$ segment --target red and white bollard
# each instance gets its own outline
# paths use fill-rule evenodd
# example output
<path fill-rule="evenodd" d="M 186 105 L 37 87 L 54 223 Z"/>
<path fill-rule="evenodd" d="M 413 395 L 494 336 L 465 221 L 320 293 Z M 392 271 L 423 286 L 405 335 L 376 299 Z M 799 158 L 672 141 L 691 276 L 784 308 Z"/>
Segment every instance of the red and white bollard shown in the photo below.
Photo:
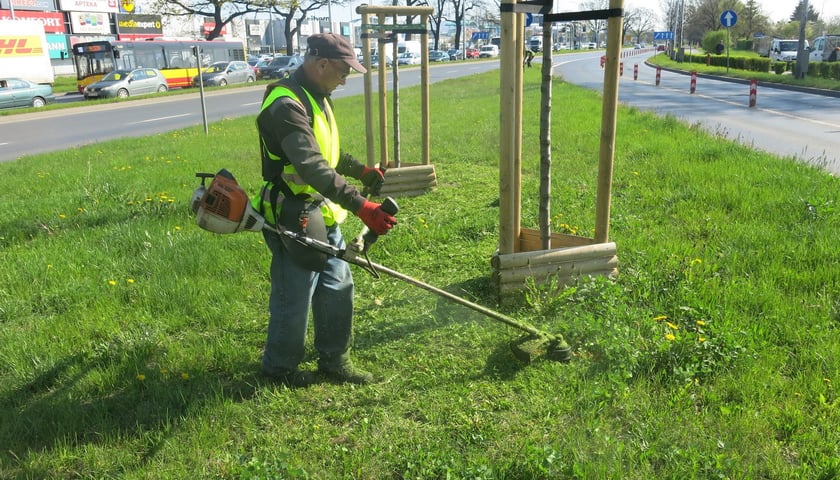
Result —
<path fill-rule="evenodd" d="M 656 74 L 655 85 L 658 86 L 660 85 L 661 79 L 661 67 L 657 67 L 656 70 Z"/>
<path fill-rule="evenodd" d="M 694 94 L 696 90 L 697 76 L 697 72 L 694 70 L 691 71 L 690 90 L 690 94 Z"/>
<path fill-rule="evenodd" d="M 623 66 L 623 62 L 620 62 L 620 76 L 623 76 L 623 72 L 624 70 Z"/>
<path fill-rule="evenodd" d="M 749 107 L 755 107 L 757 98 L 757 79 L 752 79 L 750 83 L 749 98 Z"/>
<path fill-rule="evenodd" d="M 638 78 L 638 64 L 634 64 L 634 80 L 637 80 Z"/>

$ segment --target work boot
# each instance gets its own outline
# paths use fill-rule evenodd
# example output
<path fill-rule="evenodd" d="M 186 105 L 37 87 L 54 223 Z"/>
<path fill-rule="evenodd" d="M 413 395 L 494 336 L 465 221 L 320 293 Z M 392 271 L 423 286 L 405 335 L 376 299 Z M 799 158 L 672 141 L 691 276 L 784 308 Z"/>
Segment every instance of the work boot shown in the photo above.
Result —
<path fill-rule="evenodd" d="M 373 383 L 373 375 L 369 372 L 356 368 L 352 364 L 348 363 L 336 369 L 328 369 L 323 367 L 319 367 L 319 373 L 331 381 L 338 383 L 349 383 L 363 385 Z"/>
<path fill-rule="evenodd" d="M 290 371 L 284 371 L 277 374 L 270 374 L 266 372 L 263 372 L 264 375 L 275 381 L 292 388 L 304 388 L 309 386 L 318 382 L 319 378 L 317 374 L 313 372 L 303 371 L 295 369 Z"/>

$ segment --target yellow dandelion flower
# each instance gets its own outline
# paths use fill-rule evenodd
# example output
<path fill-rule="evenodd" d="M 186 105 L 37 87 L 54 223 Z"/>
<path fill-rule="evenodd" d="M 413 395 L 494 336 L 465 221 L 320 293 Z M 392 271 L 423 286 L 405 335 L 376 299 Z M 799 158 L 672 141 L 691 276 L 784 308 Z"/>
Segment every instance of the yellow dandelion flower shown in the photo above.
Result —
<path fill-rule="evenodd" d="M 181 227 L 180 226 L 176 226 L 173 228 L 177 231 L 181 230 Z"/>
<path fill-rule="evenodd" d="M 633 175 L 637 176 L 640 174 L 638 173 L 640 172 L 636 171 L 631 172 L 633 173 Z"/>
<path fill-rule="evenodd" d="M 669 341 L 673 341 L 675 340 L 675 336 L 671 333 L 669 333 L 665 335 L 665 339 Z"/>
<path fill-rule="evenodd" d="M 132 278 L 129 278 L 125 281 L 129 284 L 134 284 L 135 282 L 136 281 Z"/>
<path fill-rule="evenodd" d="M 144 374 L 141 373 L 136 375 L 136 379 L 141 382 L 145 380 L 146 378 Z"/>
<path fill-rule="evenodd" d="M 702 264 L 702 260 L 699 258 L 694 258 L 690 263 L 693 267 L 693 265 Z"/>
<path fill-rule="evenodd" d="M 698 335 L 698 342 L 701 343 L 705 342 L 706 340 L 706 338 Z"/>
<path fill-rule="evenodd" d="M 181 374 L 181 378 L 185 380 L 186 380 L 190 378 L 189 374 L 186 372 L 182 372 Z"/>
<path fill-rule="evenodd" d="M 705 326 L 706 324 L 706 322 L 702 320 L 697 320 L 696 323 L 696 325 L 701 326 Z"/>
<path fill-rule="evenodd" d="M 63 214 L 59 214 L 59 218 L 61 219 L 65 219 L 66 217 L 66 215 L 62 213 Z"/>
<path fill-rule="evenodd" d="M 110 286 L 114 286 L 118 283 L 114 280 L 109 280 L 108 283 Z"/>
<path fill-rule="evenodd" d="M 670 322 L 665 322 L 668 327 L 674 330 L 675 330 L 679 329 L 679 326 L 674 324 Z"/>
<path fill-rule="evenodd" d="M 660 321 L 664 320 L 668 318 L 666 315 L 660 315 L 653 318 L 653 321 Z"/>

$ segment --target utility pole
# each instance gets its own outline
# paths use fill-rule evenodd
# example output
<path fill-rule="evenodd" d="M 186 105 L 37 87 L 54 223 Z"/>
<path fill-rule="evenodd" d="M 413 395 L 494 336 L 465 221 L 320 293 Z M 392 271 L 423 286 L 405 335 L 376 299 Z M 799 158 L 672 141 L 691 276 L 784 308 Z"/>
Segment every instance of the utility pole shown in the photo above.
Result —
<path fill-rule="evenodd" d="M 805 39 L 808 14 L 808 0 L 803 0 L 803 7 L 801 15 L 796 66 L 796 78 L 800 79 L 804 79 L 808 69 L 809 53 L 805 47 Z"/>

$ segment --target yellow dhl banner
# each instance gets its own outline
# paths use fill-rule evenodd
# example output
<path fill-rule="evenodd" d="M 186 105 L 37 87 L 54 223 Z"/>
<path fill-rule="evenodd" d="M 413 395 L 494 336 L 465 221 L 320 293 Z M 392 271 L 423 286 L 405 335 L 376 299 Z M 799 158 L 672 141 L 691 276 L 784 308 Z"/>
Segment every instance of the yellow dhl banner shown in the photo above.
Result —
<path fill-rule="evenodd" d="M 44 50 L 39 36 L 15 35 L 0 35 L 0 58 L 6 57 L 25 56 L 40 56 L 44 55 Z"/>

